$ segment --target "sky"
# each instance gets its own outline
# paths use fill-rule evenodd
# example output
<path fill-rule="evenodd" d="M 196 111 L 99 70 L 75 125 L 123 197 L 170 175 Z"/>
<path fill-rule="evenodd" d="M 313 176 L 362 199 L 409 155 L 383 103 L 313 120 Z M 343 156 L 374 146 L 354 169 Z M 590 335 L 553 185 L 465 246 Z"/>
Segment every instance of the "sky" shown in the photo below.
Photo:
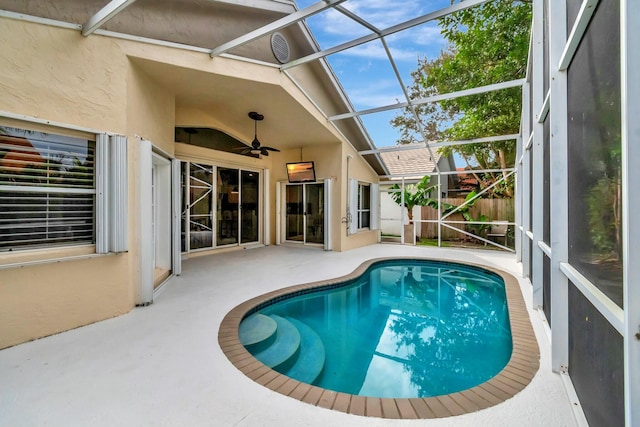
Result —
<path fill-rule="evenodd" d="M 402 88 L 393 70 L 381 41 L 375 41 L 326 57 L 344 88 L 356 111 L 379 107 L 406 101 Z M 410 72 L 417 68 L 419 58 L 436 58 L 447 45 L 440 33 L 437 22 L 433 21 L 389 36 L 385 39 L 395 61 L 404 86 L 411 86 Z M 380 29 L 384 29 L 436 10 L 450 6 L 450 0 L 348 0 L 341 5 Z M 371 34 L 368 29 L 337 11 L 330 9 L 307 19 L 307 23 L 322 50 Z M 395 145 L 399 134 L 388 122 L 401 110 L 394 110 L 386 112 L 360 116 L 376 147 Z M 298 7 L 302 9 L 317 2 L 317 0 L 297 0 Z"/>

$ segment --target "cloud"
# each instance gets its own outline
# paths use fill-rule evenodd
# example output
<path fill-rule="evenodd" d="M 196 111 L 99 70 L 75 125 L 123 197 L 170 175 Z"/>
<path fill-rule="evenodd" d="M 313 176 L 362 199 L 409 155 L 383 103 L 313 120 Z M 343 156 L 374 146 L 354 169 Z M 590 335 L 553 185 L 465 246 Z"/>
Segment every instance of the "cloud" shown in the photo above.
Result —
<path fill-rule="evenodd" d="M 365 86 L 355 87 L 347 87 L 346 91 L 349 98 L 357 109 L 363 109 L 374 108 L 394 104 L 400 102 L 404 102 L 404 95 L 397 80 L 387 79 L 381 79 L 371 80 L 367 79 Z"/>
<path fill-rule="evenodd" d="M 440 32 L 438 25 L 434 21 L 423 24 L 385 37 L 395 61 L 413 61 L 422 56 L 437 56 L 446 43 Z M 356 0 L 345 3 L 345 7 L 382 29 L 390 26 L 416 17 L 424 13 L 419 1 L 411 0 L 404 2 L 397 0 L 372 0 L 367 2 L 360 0 Z M 369 30 L 337 11 L 332 9 L 320 15 L 311 27 L 318 39 L 322 41 L 321 45 L 327 48 L 371 34 Z M 387 55 L 381 42 L 377 40 L 343 51 L 340 55 L 377 60 L 387 60 Z M 397 7 L 389 7 L 389 3 L 398 3 Z"/>
<path fill-rule="evenodd" d="M 378 28 L 383 29 L 408 20 L 425 13 L 424 8 L 419 0 L 372 0 L 368 1 L 358 0 L 352 0 L 342 4 L 342 6 Z M 340 36 L 345 39 L 349 39 L 372 33 L 368 29 L 334 9 L 330 9 L 316 18 L 319 25 L 320 30 L 329 35 L 333 35 Z"/>

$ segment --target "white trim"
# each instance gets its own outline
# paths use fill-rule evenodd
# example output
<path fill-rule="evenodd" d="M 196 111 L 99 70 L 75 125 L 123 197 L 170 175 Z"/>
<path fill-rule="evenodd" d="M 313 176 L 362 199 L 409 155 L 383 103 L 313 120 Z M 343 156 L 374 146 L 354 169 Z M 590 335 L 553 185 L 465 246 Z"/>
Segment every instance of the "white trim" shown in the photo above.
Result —
<path fill-rule="evenodd" d="M 592 17 L 594 12 L 598 5 L 600 0 L 584 0 L 567 41 L 559 62 L 558 68 L 561 72 L 567 70 L 575 54 Z"/>
<path fill-rule="evenodd" d="M 257 222 L 263 224 L 263 243 L 266 247 L 271 244 L 270 238 L 271 230 L 270 224 L 271 226 L 270 187 L 270 169 L 264 169 L 261 174 L 263 183 L 262 188 L 261 194 L 259 199 L 262 200 L 263 206 L 262 213 L 263 211 L 262 220 Z"/>
<path fill-rule="evenodd" d="M 578 289 L 621 335 L 624 335 L 624 310 L 615 303 L 608 297 L 594 284 L 568 263 L 560 263 L 560 269 L 571 282 Z"/>
<path fill-rule="evenodd" d="M 171 161 L 171 190 L 172 194 L 171 198 L 172 220 L 172 273 L 175 275 L 180 275 L 182 271 L 182 257 L 181 250 L 182 228 L 183 224 L 181 214 L 182 205 L 181 200 L 182 189 L 181 188 L 181 161 L 174 158 Z"/>
<path fill-rule="evenodd" d="M 87 23 L 82 28 L 82 36 L 88 36 L 115 16 L 135 1 L 136 0 L 112 0 L 95 14 L 88 19 Z"/>
<path fill-rule="evenodd" d="M 544 226 L 544 128 L 542 123 L 549 112 L 550 92 L 544 93 L 544 76 L 545 72 L 544 55 L 544 5 L 540 2 L 534 2 L 533 6 L 532 55 L 534 59 L 532 66 L 532 79 L 530 96 L 531 101 L 529 115 L 526 119 L 527 124 L 531 123 L 531 147 L 533 159 L 533 166 L 532 177 L 533 181 L 532 208 L 533 213 L 531 220 L 534 237 L 533 241 L 538 244 L 532 248 L 532 269 L 535 273 L 532 282 L 532 306 L 541 308 L 544 304 L 544 250 L 539 246 L 545 233 Z M 533 115 L 537 110 L 541 110 L 536 121 Z"/>
<path fill-rule="evenodd" d="M 154 280 L 153 273 L 154 267 L 153 263 L 154 255 L 152 222 L 150 220 L 152 213 L 152 196 L 151 192 L 152 184 L 152 146 L 151 142 L 145 139 L 141 139 L 137 142 L 138 154 L 138 163 L 137 168 L 139 177 L 138 182 L 137 197 L 139 205 L 138 214 L 139 252 L 140 256 L 139 261 L 139 280 L 135 302 L 136 305 L 147 305 L 153 302 L 153 296 Z"/>
<path fill-rule="evenodd" d="M 96 137 L 95 180 L 95 230 L 96 252 L 103 254 L 109 252 L 109 229 L 110 221 L 109 208 L 110 196 L 109 185 L 110 181 L 109 176 L 109 137 L 105 134 L 97 134 Z"/>
<path fill-rule="evenodd" d="M 435 20 L 457 11 L 467 9 L 485 3 L 490 0 L 467 0 L 441 9 L 404 22 L 385 29 L 381 31 L 355 39 L 329 49 L 324 50 L 289 62 L 281 66 L 284 70 L 309 62 L 370 42 L 379 38 L 388 36 L 393 34 L 433 20 Z"/>
<path fill-rule="evenodd" d="M 554 372 L 567 372 L 569 359 L 568 283 L 567 278 L 560 270 L 560 263 L 568 263 L 568 203 L 569 193 L 568 184 L 567 75 L 555 66 L 559 61 L 566 42 L 566 1 L 549 1 L 549 59 L 550 123 L 550 145 L 553 149 L 550 168 L 550 191 L 553 196 L 550 200 L 551 247 L 552 251 L 550 276 L 551 282 L 551 308 L 552 328 L 551 365 Z"/>
<path fill-rule="evenodd" d="M 121 135 L 112 135 L 109 139 L 109 149 L 110 153 L 109 164 L 109 229 L 109 250 L 112 252 L 124 252 L 128 250 L 128 142 L 126 137 Z"/>
<path fill-rule="evenodd" d="M 212 58 L 221 54 L 250 42 L 271 33 L 279 30 L 313 15 L 321 12 L 347 0 L 322 0 L 310 6 L 287 15 L 277 20 L 257 29 L 249 32 L 235 39 L 229 41 L 215 48 L 211 49 L 210 54 Z"/>
<path fill-rule="evenodd" d="M 445 100 L 472 95 L 485 93 L 515 87 L 521 87 L 524 83 L 526 79 L 517 79 L 510 81 L 487 85 L 440 95 L 436 95 L 412 101 L 411 103 L 406 102 L 393 104 L 375 108 L 340 114 L 328 117 L 329 121 L 341 120 L 358 116 L 392 110 L 405 108 L 411 105 L 415 106 L 429 103 L 433 103 Z"/>
<path fill-rule="evenodd" d="M 39 124 L 46 125 L 59 128 L 87 133 L 96 135 L 100 134 L 113 135 L 117 134 L 113 132 L 107 132 L 100 130 L 63 123 L 49 120 L 42 119 L 37 117 L 13 113 L 5 111 L 0 111 L 0 117 L 1 117 Z"/>
<path fill-rule="evenodd" d="M 79 24 L 75 24 L 31 15 L 20 13 L 13 12 L 5 10 L 0 10 L 0 17 L 3 17 L 11 19 L 40 24 L 62 28 L 76 30 L 81 30 L 83 25 Z"/>
<path fill-rule="evenodd" d="M 548 90 L 544 99 L 540 112 L 538 113 L 537 122 L 540 123 L 544 123 L 545 120 L 549 112 L 550 108 L 550 90 Z"/>
<path fill-rule="evenodd" d="M 365 155 L 378 153 L 402 151 L 407 150 L 428 148 L 426 147 L 437 148 L 447 146 L 449 146 L 493 142 L 509 140 L 516 140 L 519 136 L 519 134 L 508 134 L 510 135 L 505 135 L 468 139 L 470 140 L 440 141 L 430 141 L 426 143 L 422 143 L 408 144 L 384 147 L 368 150 L 359 151 L 359 155 Z"/>
<path fill-rule="evenodd" d="M 370 186 L 370 224 L 369 226 L 370 230 L 379 230 L 380 228 L 379 218 L 380 214 L 380 188 L 379 184 L 373 183 Z"/>
<path fill-rule="evenodd" d="M 552 254 L 551 248 L 543 241 L 539 240 L 537 243 L 538 246 L 547 257 L 551 258 Z"/>
<path fill-rule="evenodd" d="M 640 65 L 640 2 L 636 0 L 620 0 L 621 22 L 620 34 L 621 46 L 621 92 L 622 98 L 621 113 L 622 184 L 622 207 L 623 253 L 624 346 L 624 356 L 625 418 L 627 426 L 640 425 L 640 362 L 640 341 L 637 335 L 640 331 L 640 270 L 638 242 L 640 238 L 640 225 L 635 217 L 640 208 L 640 196 L 633 180 L 640 168 L 640 100 L 637 95 L 640 91 L 640 84 L 637 75 Z"/>
<path fill-rule="evenodd" d="M 2 185 L 4 186 L 0 186 L 0 192 L 7 191 L 19 192 L 40 193 L 52 193 L 75 194 L 97 194 L 97 190 L 88 188 L 86 189 L 78 188 L 46 187 L 38 187 L 16 186 Z M 98 167 L 96 163 L 96 168 Z"/>
<path fill-rule="evenodd" d="M 160 40 L 139 36 L 123 33 L 107 30 L 98 29 L 92 34 L 102 36 L 115 38 L 124 40 L 133 41 L 154 45 L 179 49 L 203 53 L 210 53 L 209 49 L 178 43 Z"/>
<path fill-rule="evenodd" d="M 532 131 L 529 136 L 525 145 L 525 150 L 530 150 L 532 146 L 534 137 L 534 133 Z"/>
<path fill-rule="evenodd" d="M 420 172 L 415 172 L 411 175 L 415 177 L 409 177 L 405 174 L 382 175 L 378 178 L 395 178 L 404 179 L 406 183 L 415 182 L 419 182 L 423 175 L 420 175 Z M 472 171 L 442 171 L 438 173 L 434 171 L 424 171 L 423 174 L 432 176 L 441 175 L 451 175 L 468 174 Z M 490 169 L 474 170 L 471 172 L 478 173 L 511 173 L 517 170 L 514 168 L 509 168 L 505 169 Z M 397 183 L 395 182 L 389 181 L 389 183 Z"/>
<path fill-rule="evenodd" d="M 60 257 L 53 258 L 41 259 L 30 261 L 24 261 L 13 263 L 4 264 L 0 264 L 0 270 L 19 268 L 27 267 L 36 265 L 51 264 L 70 261 L 75 261 L 115 255 L 114 253 L 94 253 L 90 254 Z M 75 247 L 83 246 L 92 247 L 95 245 L 80 245 Z"/>
<path fill-rule="evenodd" d="M 348 183 L 349 187 L 348 222 L 347 227 L 349 236 L 350 235 L 357 233 L 358 227 L 358 179 L 350 178 Z"/>
<path fill-rule="evenodd" d="M 332 214 L 331 216 L 332 208 L 332 197 L 333 187 L 332 178 L 325 178 L 324 181 L 324 250 L 328 251 L 332 251 Z"/>
<path fill-rule="evenodd" d="M 282 224 L 284 220 L 282 213 L 282 206 L 283 202 L 282 195 L 282 191 L 286 184 L 286 182 L 276 182 L 276 216 L 275 220 L 276 228 L 275 244 L 280 245 L 282 241 L 282 237 L 281 234 L 283 229 Z"/>

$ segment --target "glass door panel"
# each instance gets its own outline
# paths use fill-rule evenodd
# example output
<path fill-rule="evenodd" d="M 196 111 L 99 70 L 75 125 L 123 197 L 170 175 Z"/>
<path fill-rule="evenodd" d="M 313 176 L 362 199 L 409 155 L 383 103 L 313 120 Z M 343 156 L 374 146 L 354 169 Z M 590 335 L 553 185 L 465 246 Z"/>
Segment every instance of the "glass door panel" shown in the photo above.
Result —
<path fill-rule="evenodd" d="M 259 192 L 259 175 L 257 172 L 245 171 L 241 171 L 241 201 L 240 205 L 241 217 L 241 228 L 240 232 L 241 238 L 241 243 L 257 242 L 259 239 L 258 220 Z"/>
<path fill-rule="evenodd" d="M 190 249 L 211 248 L 213 243 L 212 213 L 213 187 L 213 170 L 212 166 L 190 163 L 189 187 L 190 193 L 189 227 L 190 233 Z"/>
<path fill-rule="evenodd" d="M 286 240 L 304 242 L 304 200 L 303 185 L 286 185 Z"/>
<path fill-rule="evenodd" d="M 324 184 L 305 184 L 306 230 L 305 242 L 311 243 L 324 244 L 324 239 Z"/>
<path fill-rule="evenodd" d="M 236 169 L 218 168 L 217 186 L 218 190 L 217 197 L 217 246 L 229 245 L 238 243 L 239 218 L 239 171 Z"/>

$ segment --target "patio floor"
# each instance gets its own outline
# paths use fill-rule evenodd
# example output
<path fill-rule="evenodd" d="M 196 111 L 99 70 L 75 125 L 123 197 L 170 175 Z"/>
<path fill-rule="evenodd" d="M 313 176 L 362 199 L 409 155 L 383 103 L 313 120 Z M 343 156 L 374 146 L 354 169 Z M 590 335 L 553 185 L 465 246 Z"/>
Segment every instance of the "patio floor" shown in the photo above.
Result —
<path fill-rule="evenodd" d="M 540 369 L 529 386 L 502 404 L 470 414 L 432 420 L 393 420 L 361 417 L 316 407 L 279 394 L 255 383 L 237 370 L 222 353 L 217 340 L 218 328 L 226 312 L 250 298 L 282 287 L 349 274 L 366 259 L 388 256 L 416 256 L 465 261 L 500 268 L 518 277 L 519 267 L 512 254 L 486 250 L 468 250 L 392 245 L 375 245 L 341 253 L 302 247 L 273 246 L 195 258 L 183 261 L 183 274 L 170 280 L 151 306 L 135 309 L 126 315 L 0 351 L 0 426 L 362 426 L 555 426 L 575 426 L 571 403 L 564 390 L 560 376 L 551 372 L 549 343 L 539 313 L 530 309 L 531 289 L 527 281 L 521 284 L 541 353 Z"/>

